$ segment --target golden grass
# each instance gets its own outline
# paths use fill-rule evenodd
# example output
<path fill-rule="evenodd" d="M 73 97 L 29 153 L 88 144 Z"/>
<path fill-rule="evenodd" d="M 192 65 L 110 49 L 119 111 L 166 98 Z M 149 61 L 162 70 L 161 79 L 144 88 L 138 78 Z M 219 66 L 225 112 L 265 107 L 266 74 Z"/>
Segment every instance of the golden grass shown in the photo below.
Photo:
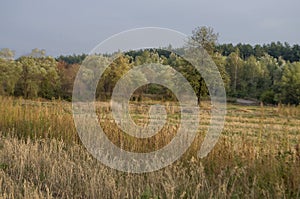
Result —
<path fill-rule="evenodd" d="M 196 155 L 205 134 L 210 116 L 210 110 L 205 103 L 202 108 L 199 135 L 184 156 L 173 164 L 165 168 L 155 172 L 144 174 L 130 174 L 116 171 L 101 164 L 88 153 L 79 140 L 74 127 L 70 103 L 58 101 L 33 101 L 4 97 L 0 97 L 0 110 L 1 114 L 0 123 L 0 198 L 300 198 L 300 107 L 285 106 L 273 107 L 243 107 L 229 104 L 224 131 L 216 146 L 205 159 L 197 159 Z M 176 132 L 176 123 L 180 120 L 177 104 L 167 103 L 169 116 L 167 125 L 153 138 L 137 140 L 121 132 L 116 126 L 111 116 L 108 104 L 100 101 L 97 105 L 97 113 L 108 137 L 117 145 L 127 150 L 142 152 L 151 151 L 162 147 L 172 139 Z M 134 103 L 130 107 L 135 121 L 141 124 L 147 121 L 147 105 L 142 106 Z"/>

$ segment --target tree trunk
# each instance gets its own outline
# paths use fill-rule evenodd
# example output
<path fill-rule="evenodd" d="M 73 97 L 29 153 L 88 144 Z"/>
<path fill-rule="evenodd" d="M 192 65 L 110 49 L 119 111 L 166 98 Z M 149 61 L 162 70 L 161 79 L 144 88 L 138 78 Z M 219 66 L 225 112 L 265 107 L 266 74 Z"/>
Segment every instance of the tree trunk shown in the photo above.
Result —
<path fill-rule="evenodd" d="M 202 82 L 203 78 L 201 77 L 199 81 L 198 95 L 197 97 L 198 101 L 198 105 L 200 106 L 201 100 L 201 94 Z"/>

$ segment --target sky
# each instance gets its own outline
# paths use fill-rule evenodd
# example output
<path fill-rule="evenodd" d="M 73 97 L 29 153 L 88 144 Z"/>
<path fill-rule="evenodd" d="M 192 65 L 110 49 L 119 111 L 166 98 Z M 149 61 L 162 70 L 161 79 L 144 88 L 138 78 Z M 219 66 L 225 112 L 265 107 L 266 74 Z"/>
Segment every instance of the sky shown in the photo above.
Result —
<path fill-rule="evenodd" d="M 274 41 L 287 42 L 291 44 L 300 44 L 300 0 L 287 0 L 283 1 L 275 0 L 205 0 L 126 0 L 49 0 L 1 0 L 0 5 L 1 28 L 0 33 L 0 48 L 9 48 L 15 51 L 17 56 L 28 54 L 33 48 L 45 49 L 47 54 L 52 56 L 87 53 L 104 40 L 111 36 L 120 32 L 135 28 L 150 27 L 159 27 L 173 29 L 188 35 L 191 35 L 193 29 L 199 26 L 208 26 L 213 28 L 215 32 L 219 33 L 219 43 L 236 43 L 262 44 Z"/>

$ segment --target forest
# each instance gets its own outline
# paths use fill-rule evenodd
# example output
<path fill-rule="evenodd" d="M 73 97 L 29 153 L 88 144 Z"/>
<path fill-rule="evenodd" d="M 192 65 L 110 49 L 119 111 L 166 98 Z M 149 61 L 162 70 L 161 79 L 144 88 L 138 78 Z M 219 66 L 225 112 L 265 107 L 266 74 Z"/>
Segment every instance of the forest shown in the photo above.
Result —
<path fill-rule="evenodd" d="M 220 44 L 218 41 L 219 34 L 214 32 L 213 28 L 209 27 L 198 27 L 192 31 L 191 39 L 206 50 L 218 68 L 223 79 L 225 86 L 228 98 L 233 99 L 239 98 L 250 99 L 264 102 L 266 104 L 290 104 L 299 105 L 300 101 L 300 46 L 297 44 L 291 45 L 287 43 L 275 42 L 268 44 L 259 44 L 255 45 L 245 44 Z M 72 98 L 73 84 L 78 70 L 84 60 L 88 57 L 87 54 L 75 55 L 62 55 L 55 57 L 47 56 L 45 50 L 35 49 L 28 55 L 15 58 L 14 51 L 4 47 L 0 52 L 0 95 L 30 98 L 60 99 L 70 101 Z M 170 46 L 163 49 L 148 49 L 137 51 L 132 51 L 126 52 L 117 56 L 110 66 L 104 73 L 98 84 L 96 95 L 99 100 L 105 100 L 109 99 L 116 83 L 123 74 L 135 66 L 147 63 L 159 63 L 165 65 L 169 65 L 184 75 L 191 84 L 197 95 L 205 97 L 209 95 L 202 78 L 200 74 L 194 70 L 192 66 L 180 56 L 182 49 L 180 48 L 174 49 Z M 168 100 L 173 100 L 173 96 L 168 89 L 157 85 L 148 85 L 142 87 L 135 92 L 136 96 L 133 100 L 139 100 L 145 95 L 153 98 L 158 97 Z M 110 60 L 114 55 L 98 55 L 103 59 Z M 87 74 L 92 75 L 90 70 Z M 193 45 L 189 43 L 186 45 Z"/>

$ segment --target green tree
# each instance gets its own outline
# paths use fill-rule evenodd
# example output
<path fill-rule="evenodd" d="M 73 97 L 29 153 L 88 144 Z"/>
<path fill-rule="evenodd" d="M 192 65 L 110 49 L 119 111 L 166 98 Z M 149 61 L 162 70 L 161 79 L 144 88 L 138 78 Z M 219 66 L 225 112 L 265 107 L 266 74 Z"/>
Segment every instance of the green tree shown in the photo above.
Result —
<path fill-rule="evenodd" d="M 214 54 L 212 58 L 218 69 L 224 83 L 224 85 L 227 91 L 228 89 L 229 91 L 230 85 L 230 77 L 226 70 L 226 57 L 221 55 L 221 54 L 217 52 L 215 53 Z"/>
<path fill-rule="evenodd" d="M 10 60 L 14 60 L 15 52 L 7 48 L 4 48 L 0 50 L 0 58 L 3 59 Z"/>
<path fill-rule="evenodd" d="M 210 27 L 202 26 L 203 27 L 198 27 L 192 31 L 192 35 L 190 40 L 188 42 L 189 46 L 198 48 L 200 46 L 205 49 L 208 54 L 212 55 L 215 50 L 216 45 L 218 40 L 219 34 L 214 32 L 214 29 Z"/>
<path fill-rule="evenodd" d="M 60 80 L 57 66 L 58 64 L 56 60 L 52 57 L 44 57 L 42 58 L 37 58 L 36 60 L 37 64 L 40 68 L 41 77 L 41 82 L 39 88 L 38 96 L 49 99 L 53 98 L 57 98 L 59 95 L 60 84 Z"/>
<path fill-rule="evenodd" d="M 268 77 L 268 71 L 265 65 L 263 65 L 253 56 L 251 56 L 245 61 L 244 66 L 242 72 L 241 79 L 241 83 L 242 87 L 241 89 L 242 93 L 247 93 L 248 96 L 254 98 L 258 98 L 261 94 L 262 91 L 265 87 L 264 83 L 267 81 Z"/>
<path fill-rule="evenodd" d="M 236 96 L 238 95 L 238 91 L 241 90 L 241 80 L 242 71 L 244 63 L 242 59 L 241 59 L 239 55 L 239 51 L 238 51 L 231 53 L 227 58 L 225 67 L 228 74 L 230 78 L 230 94 L 234 96 Z"/>
<path fill-rule="evenodd" d="M 212 56 L 214 53 L 216 45 L 218 38 L 218 33 L 214 32 L 213 28 L 204 26 L 200 27 L 198 27 L 194 30 L 192 31 L 192 35 L 188 41 L 188 51 L 192 52 L 190 53 L 191 55 L 198 51 L 197 55 L 195 55 L 191 58 L 193 59 L 202 66 L 209 65 L 211 64 L 210 60 L 209 55 Z M 194 73 L 195 75 L 192 81 L 195 84 L 194 87 L 197 91 L 196 92 L 198 100 L 198 104 L 200 104 L 202 94 L 207 94 L 207 87 L 203 78 L 201 75 L 197 75 L 197 73 Z M 208 70 L 210 69 L 208 68 L 203 68 L 203 70 Z M 204 73 L 209 74 L 209 72 L 207 71 Z"/>
<path fill-rule="evenodd" d="M 279 84 L 280 86 L 280 101 L 287 104 L 287 103 L 299 105 L 300 101 L 300 62 L 295 62 L 293 63 L 287 63 L 284 67 L 282 76 L 281 81 Z"/>
<path fill-rule="evenodd" d="M 18 61 L 22 69 L 19 80 L 17 84 L 17 94 L 22 95 L 26 98 L 32 98 L 40 96 L 41 97 L 48 98 L 57 97 L 56 93 L 60 84 L 59 79 L 57 68 L 57 63 L 54 58 L 50 57 L 42 57 L 38 58 L 32 57 L 26 57 L 24 56 L 18 59 Z"/>
<path fill-rule="evenodd" d="M 0 58 L 0 94 L 5 95 L 13 95 L 15 91 L 15 87 L 17 82 L 19 79 L 22 69 L 20 66 L 20 64 L 12 60 L 4 59 Z"/>
<path fill-rule="evenodd" d="M 28 56 L 30 57 L 39 58 L 45 57 L 46 53 L 47 52 L 43 49 L 39 50 L 41 49 L 36 48 L 34 50 L 33 48 L 31 52 Z"/>
<path fill-rule="evenodd" d="M 41 74 L 41 70 L 40 72 L 39 67 L 36 62 L 34 58 L 30 57 L 24 57 L 26 56 L 19 58 L 18 61 L 20 64 L 22 68 L 22 73 L 21 71 L 19 82 L 18 80 L 16 91 L 17 95 L 21 95 L 25 97 L 26 98 L 30 98 L 37 97 L 38 93 L 39 86 L 41 79 L 40 80 Z"/>

